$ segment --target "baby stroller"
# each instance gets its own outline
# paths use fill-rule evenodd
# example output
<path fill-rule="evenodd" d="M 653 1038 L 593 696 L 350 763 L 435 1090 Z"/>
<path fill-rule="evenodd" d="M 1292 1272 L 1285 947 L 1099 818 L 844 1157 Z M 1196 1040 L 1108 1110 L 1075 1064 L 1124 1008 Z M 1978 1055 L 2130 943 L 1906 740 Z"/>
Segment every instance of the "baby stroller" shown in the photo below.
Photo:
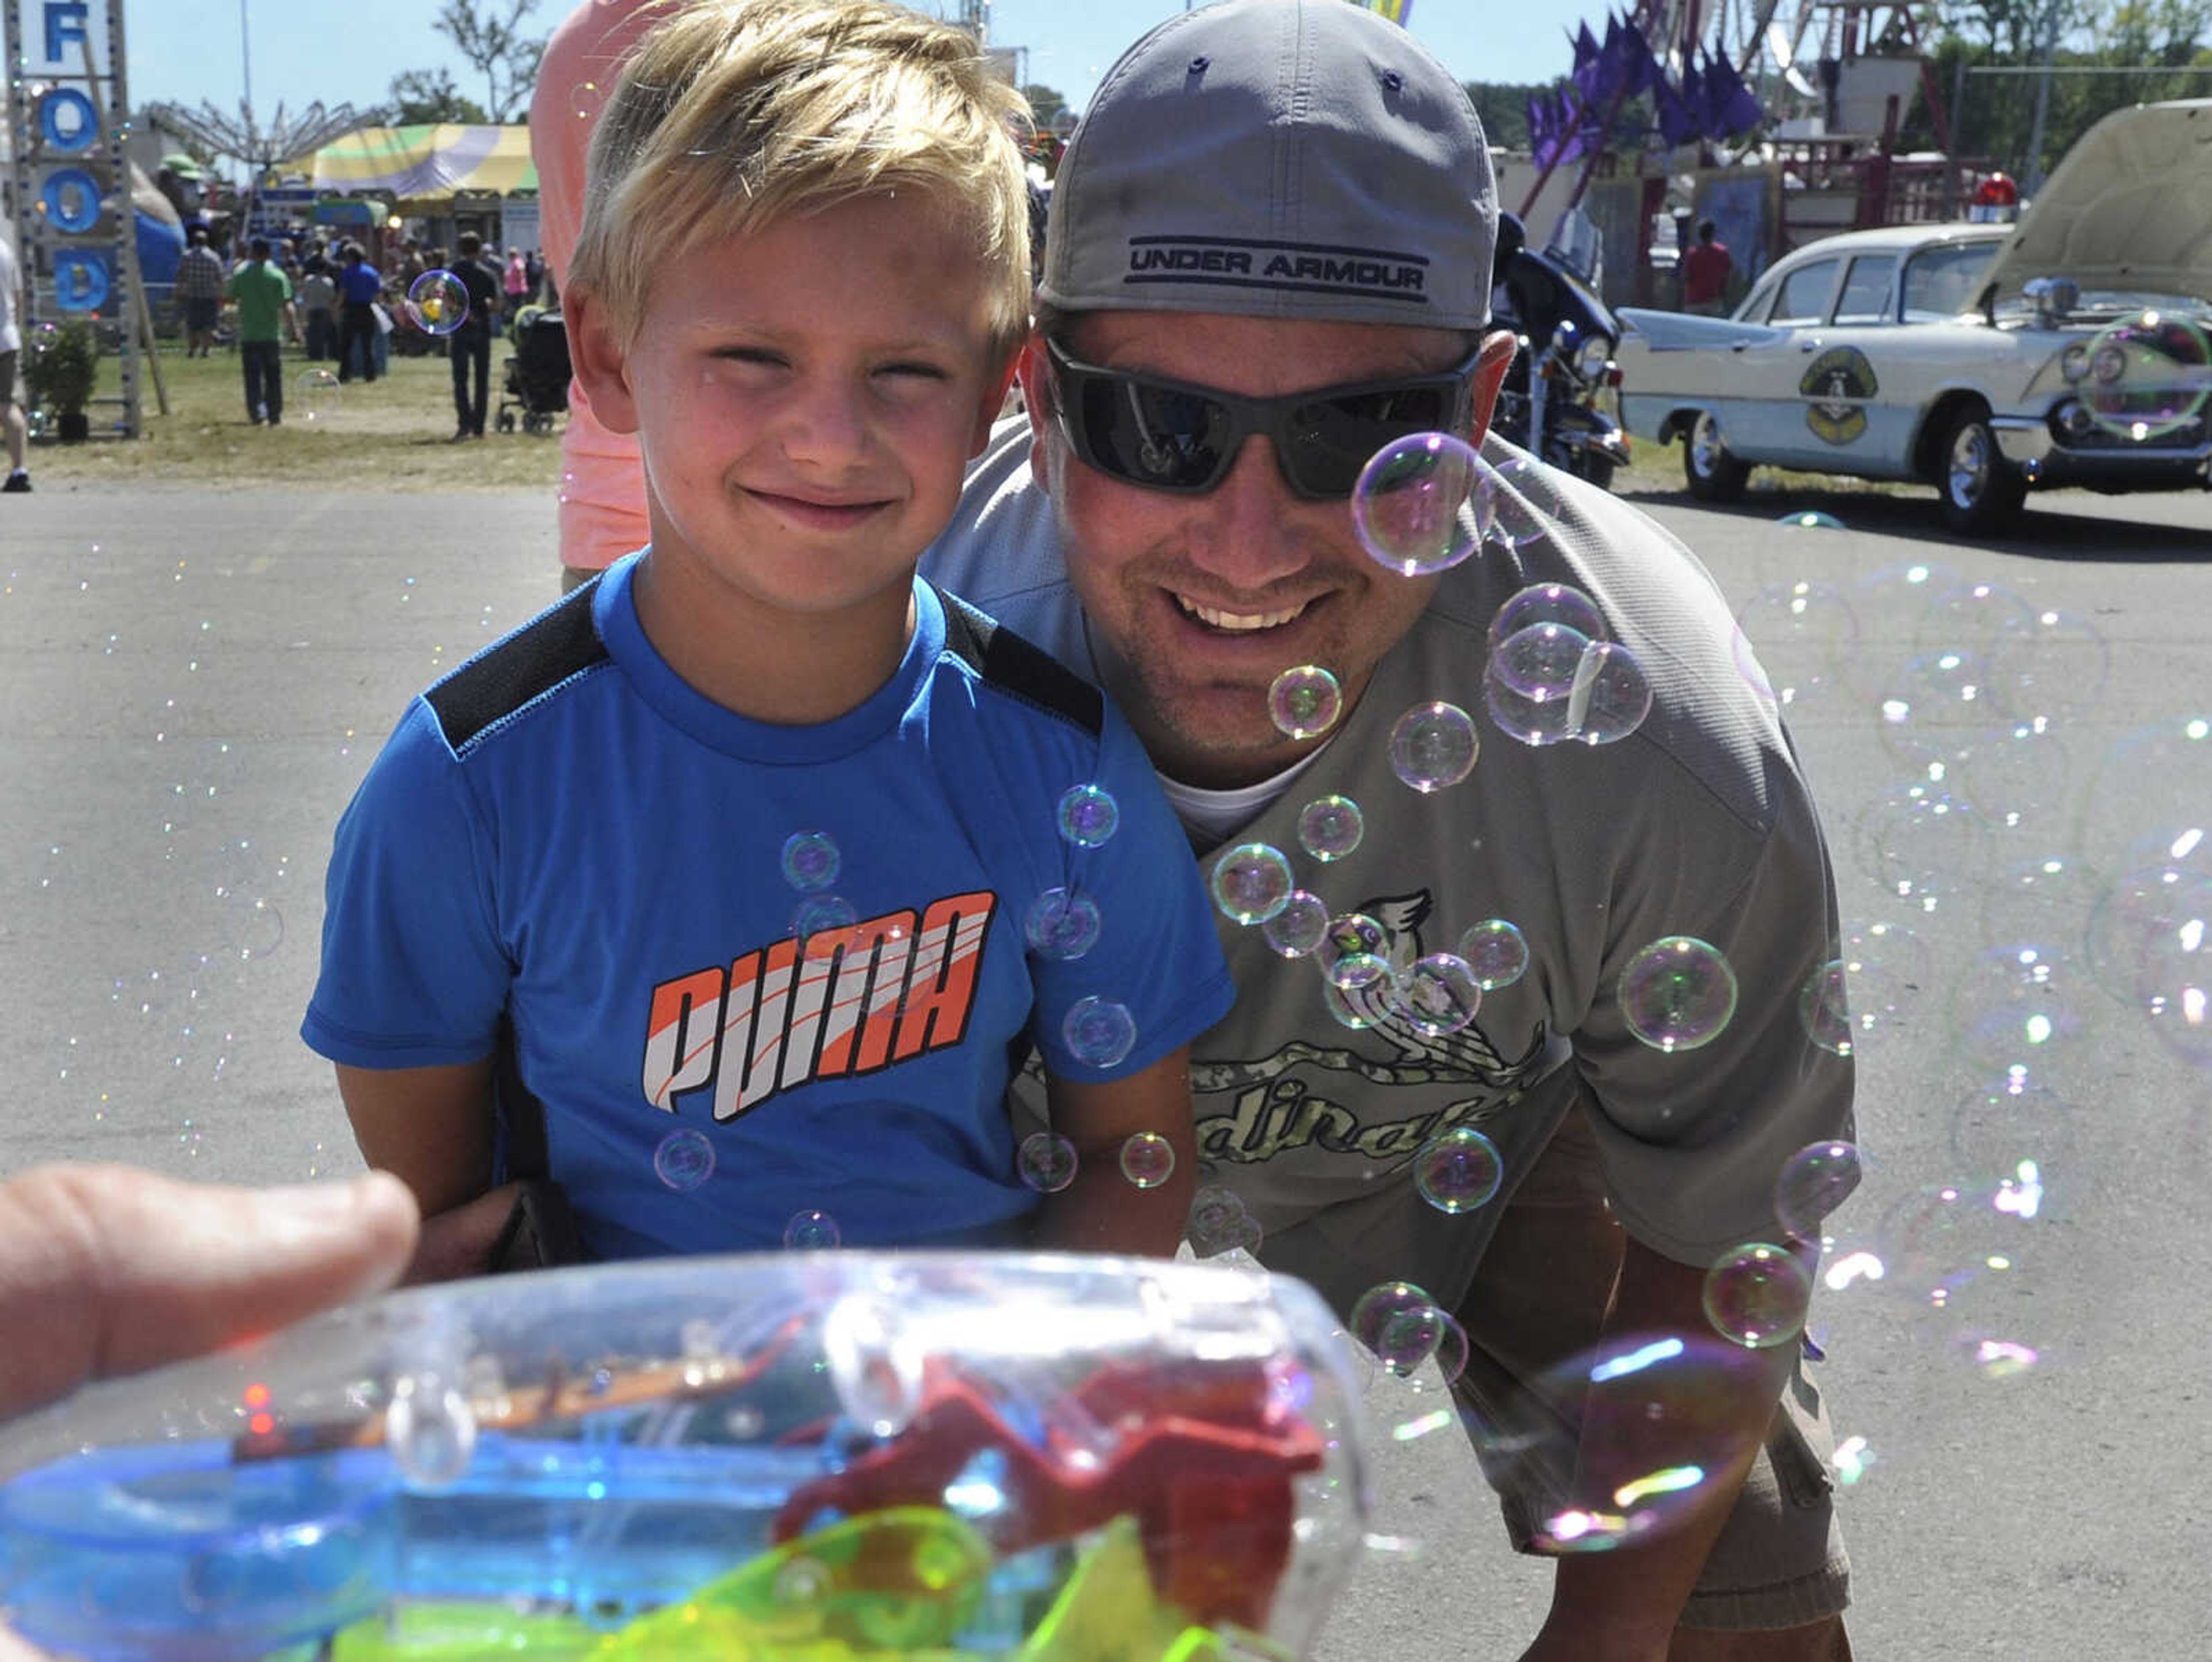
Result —
<path fill-rule="evenodd" d="M 516 407 L 520 406 L 521 430 L 534 435 L 551 432 L 555 416 L 567 411 L 571 367 L 563 319 L 558 312 L 527 307 L 517 315 L 513 333 L 515 349 L 506 359 L 504 389 L 495 417 L 496 429 L 504 434 L 516 430 Z"/>

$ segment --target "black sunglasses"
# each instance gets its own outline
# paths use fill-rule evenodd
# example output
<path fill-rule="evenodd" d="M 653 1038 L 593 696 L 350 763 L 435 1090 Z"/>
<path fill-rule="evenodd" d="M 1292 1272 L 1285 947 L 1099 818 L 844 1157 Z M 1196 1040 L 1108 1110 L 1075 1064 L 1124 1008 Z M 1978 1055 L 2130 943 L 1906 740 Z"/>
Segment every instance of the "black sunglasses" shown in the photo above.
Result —
<path fill-rule="evenodd" d="M 1073 358 L 1056 339 L 1045 342 L 1056 393 L 1056 417 L 1077 457 L 1090 467 L 1124 483 L 1165 492 L 1200 495 L 1214 490 L 1231 469 L 1246 438 L 1258 433 L 1271 440 L 1281 473 L 1295 495 L 1310 501 L 1347 498 L 1367 461 L 1389 441 L 1414 433 L 1460 430 L 1468 415 L 1479 348 L 1449 369 L 1425 374 L 1325 387 L 1273 399 L 1249 399 L 1208 387 L 1086 364 Z"/>

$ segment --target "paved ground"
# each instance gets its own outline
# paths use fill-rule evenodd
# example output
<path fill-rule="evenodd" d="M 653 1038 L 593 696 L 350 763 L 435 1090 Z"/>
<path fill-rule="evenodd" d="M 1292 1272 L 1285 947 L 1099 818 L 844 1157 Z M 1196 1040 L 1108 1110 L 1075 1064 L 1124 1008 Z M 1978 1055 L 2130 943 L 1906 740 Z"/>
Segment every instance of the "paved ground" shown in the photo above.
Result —
<path fill-rule="evenodd" d="M 1975 550 L 1935 536 L 1927 501 L 1842 494 L 1809 500 L 1849 521 L 1845 534 L 1778 532 L 1779 498 L 1723 514 L 1660 496 L 1644 503 L 1698 550 L 1739 604 L 1802 580 L 1836 651 L 1794 721 L 1825 808 L 1850 921 L 1911 924 L 1917 940 L 1881 966 L 1916 989 L 1863 1044 L 1862 1129 L 1877 1172 L 1838 1224 L 1850 1241 L 1903 1241 L 1886 1219 L 1925 1184 L 1959 1181 L 1999 1148 L 2038 1158 L 2046 1190 L 2039 1216 L 2003 1244 L 2013 1268 L 1983 1275 L 1943 1313 L 1885 1288 L 1826 1298 L 1820 1319 L 1840 1432 L 1865 1438 L 1874 1462 L 1843 1499 L 1859 1583 L 1854 1634 L 1869 1659 L 2201 1655 L 2212 1515 L 2202 1502 L 2206 1434 L 2196 1427 L 2207 1341 L 2206 1074 L 2159 1042 L 2139 1010 L 2079 966 L 2096 898 L 2136 836 L 2212 825 L 2212 745 L 2182 733 L 2180 717 L 2212 715 L 2202 646 L 2212 629 L 2212 498 L 2064 499 L 2002 546 Z M 531 496 L 244 495 L 209 490 L 19 497 L 0 519 L 0 1062 L 20 1091 L 0 1138 L 0 1171 L 62 1156 L 126 1160 L 234 1180 L 280 1180 L 351 1169 L 356 1160 L 325 1068 L 295 1036 L 314 969 L 321 871 L 333 818 L 410 693 L 552 596 L 551 502 Z M 1325 1641 L 1331 1661 L 1512 1657 L 1541 1616 L 1547 1578 L 1510 1557 L 1466 1449 L 1446 1432 L 1406 1441 L 1379 1436 L 1377 1537 Z M 2056 618 L 2030 661 L 2001 654 L 2002 690 L 2053 713 L 2047 731 L 2002 744 L 1978 717 L 1953 724 L 1953 783 L 1977 812 L 1931 831 L 1887 804 L 1923 722 L 1887 729 L 1870 712 L 1911 655 L 1980 640 L 2005 593 Z M 1988 990 L 1987 948 L 2063 942 L 2054 1039 L 2033 1059 L 2054 1089 L 1997 1127 L 1960 1107 L 1990 1075 L 1990 1023 L 2015 1009 Z M 1983 1336 L 2033 1348 L 2036 1364 L 2002 1379 L 1973 1361 Z M 1381 1433 L 1410 1423 L 1424 1404 L 1393 1385 L 1370 1403 Z M 2024 900 L 2008 875 L 2047 857 L 2055 898 Z M 1881 886 L 1903 877 L 1935 896 L 1933 912 L 1912 912 Z M 1818 668 L 1777 630 L 1768 667 Z M 2002 592 L 1939 609 L 1932 596 L 1973 581 Z"/>

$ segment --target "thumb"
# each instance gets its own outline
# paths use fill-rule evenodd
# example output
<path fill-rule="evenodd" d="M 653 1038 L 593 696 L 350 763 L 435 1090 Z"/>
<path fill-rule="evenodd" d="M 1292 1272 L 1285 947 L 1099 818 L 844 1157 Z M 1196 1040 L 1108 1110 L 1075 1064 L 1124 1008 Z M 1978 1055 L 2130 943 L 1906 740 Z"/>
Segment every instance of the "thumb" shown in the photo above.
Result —
<path fill-rule="evenodd" d="M 34 1170 L 0 1186 L 0 1420 L 62 1397 L 90 1379 L 137 1371 L 271 1331 L 311 1313 L 391 1287 L 412 1253 L 420 1222 L 412 1195 L 389 1173 L 373 1172 L 350 1182 L 260 1190 L 190 1184 L 122 1166 L 66 1166 Z"/>

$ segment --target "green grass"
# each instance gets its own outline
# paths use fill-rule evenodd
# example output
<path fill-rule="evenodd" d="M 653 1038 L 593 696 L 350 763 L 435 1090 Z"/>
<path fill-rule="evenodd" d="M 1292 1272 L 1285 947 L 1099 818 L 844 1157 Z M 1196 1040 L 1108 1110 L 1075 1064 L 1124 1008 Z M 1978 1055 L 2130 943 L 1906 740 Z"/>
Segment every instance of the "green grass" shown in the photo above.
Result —
<path fill-rule="evenodd" d="M 1754 503 L 1769 496 L 1779 502 L 1804 495 L 1881 494 L 1926 494 L 1925 485 L 1794 471 L 1761 465 L 1753 470 L 1746 496 Z M 1631 496 L 1678 494 L 1686 496 L 1680 440 L 1671 441 L 1662 446 L 1638 438 L 1632 441 L 1631 466 L 1616 473 L 1613 488 L 1618 495 Z"/>
<path fill-rule="evenodd" d="M 285 411 L 281 427 L 257 429 L 246 417 L 240 358 L 223 348 L 209 359 L 185 359 L 179 344 L 164 342 L 160 361 L 170 412 L 161 414 L 149 365 L 140 360 L 143 435 L 140 440 L 98 439 L 69 446 L 48 440 L 34 443 L 29 462 L 37 490 L 81 490 L 151 482 L 339 490 L 554 489 L 561 475 L 558 437 L 492 432 L 481 442 L 449 443 L 454 423 L 449 362 L 443 357 L 391 357 L 390 374 L 374 383 L 355 382 L 310 399 L 302 379 L 330 365 L 310 363 L 297 346 L 284 350 Z M 494 342 L 487 429 L 496 413 L 509 344 Z M 103 359 L 96 393 L 114 397 L 120 390 L 119 369 L 113 359 Z M 120 413 L 118 405 L 95 405 L 89 412 L 95 429 Z"/>

